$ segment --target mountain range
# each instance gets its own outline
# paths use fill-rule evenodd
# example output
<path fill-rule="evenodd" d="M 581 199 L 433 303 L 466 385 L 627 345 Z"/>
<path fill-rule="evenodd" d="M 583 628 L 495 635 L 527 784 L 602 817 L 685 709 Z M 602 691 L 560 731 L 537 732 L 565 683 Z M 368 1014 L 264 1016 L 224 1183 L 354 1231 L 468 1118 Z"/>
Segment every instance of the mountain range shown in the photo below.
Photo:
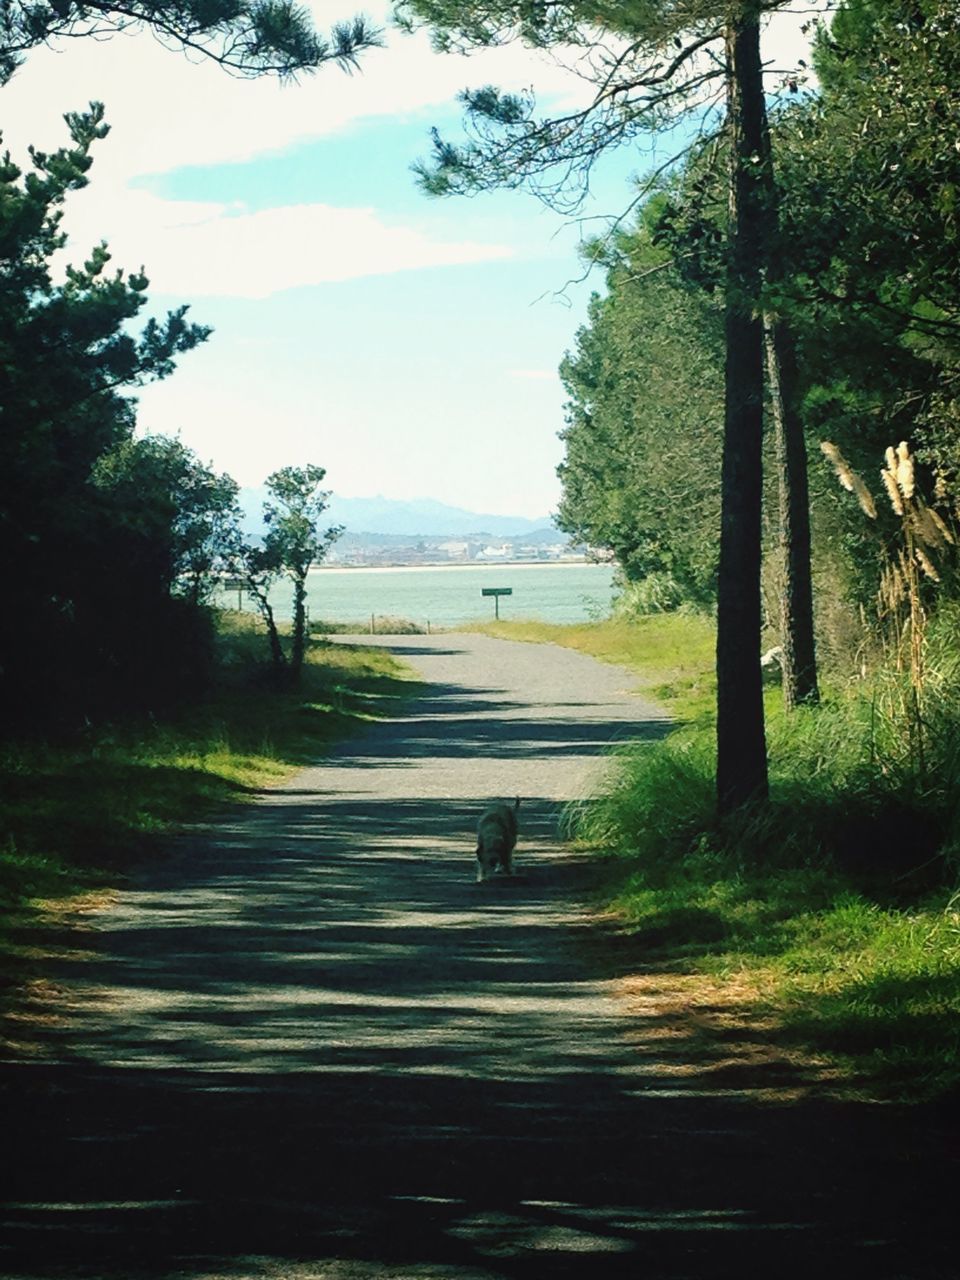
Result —
<path fill-rule="evenodd" d="M 411 537 L 463 537 L 482 534 L 497 537 L 519 536 L 545 530 L 556 530 L 549 514 L 538 519 L 471 512 L 433 499 L 395 500 L 380 496 L 365 498 L 348 498 L 331 494 L 327 516 L 329 523 L 343 525 L 348 532 Z M 267 491 L 262 487 L 241 488 L 239 497 L 246 531 L 254 536 L 263 534 L 262 507 Z"/>

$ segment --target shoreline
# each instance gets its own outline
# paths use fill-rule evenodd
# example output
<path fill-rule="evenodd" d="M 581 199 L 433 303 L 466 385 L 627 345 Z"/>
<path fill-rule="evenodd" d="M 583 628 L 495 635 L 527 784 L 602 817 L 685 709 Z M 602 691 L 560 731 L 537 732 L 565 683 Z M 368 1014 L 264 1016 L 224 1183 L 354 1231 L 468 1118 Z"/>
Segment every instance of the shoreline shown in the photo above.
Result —
<path fill-rule="evenodd" d="M 420 572 L 427 570 L 487 571 L 492 570 L 556 569 L 594 567 L 599 568 L 610 568 L 610 564 L 582 558 L 552 561 L 534 560 L 517 560 L 484 562 L 468 561 L 464 562 L 450 561 L 422 562 L 415 564 L 400 563 L 351 565 L 318 563 L 311 566 L 310 573 L 387 572 L 393 573 Z"/>

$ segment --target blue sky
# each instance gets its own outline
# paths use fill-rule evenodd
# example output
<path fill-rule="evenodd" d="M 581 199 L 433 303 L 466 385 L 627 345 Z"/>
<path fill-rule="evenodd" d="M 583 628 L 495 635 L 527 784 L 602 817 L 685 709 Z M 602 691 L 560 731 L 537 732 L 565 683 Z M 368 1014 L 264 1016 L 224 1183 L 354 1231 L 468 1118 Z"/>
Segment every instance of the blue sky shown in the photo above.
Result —
<path fill-rule="evenodd" d="M 185 357 L 172 379 L 140 392 L 140 429 L 176 433 L 206 461 L 251 486 L 282 465 L 315 462 L 327 467 L 327 485 L 345 496 L 430 497 L 475 510 L 540 517 L 557 505 L 563 394 L 555 369 L 582 322 L 589 289 L 602 287 L 601 275 L 577 285 L 579 227 L 521 191 L 439 201 L 419 193 L 409 166 L 428 150 L 431 125 L 455 137 L 460 117 L 454 94 L 468 84 L 534 85 L 542 101 L 570 104 L 584 89 L 569 73 L 515 47 L 468 59 L 433 54 L 425 38 L 392 34 L 387 48 L 364 59 L 362 74 L 347 77 L 331 66 L 293 86 L 237 81 L 208 63 L 194 63 L 143 35 L 36 50 L 2 93 L 5 142 L 17 153 L 29 142 L 50 150 L 64 138 L 62 113 L 104 100 L 113 131 L 98 147 L 89 188 L 71 199 L 67 222 L 74 257 L 106 238 L 120 267 L 146 267 L 154 310 L 190 303 L 193 318 L 216 329 L 209 343 Z M 630 174 L 646 169 L 650 156 L 620 154 L 601 165 L 584 216 L 618 215 L 630 199 Z M 339 1 L 316 8 L 320 26 L 354 11 Z"/>

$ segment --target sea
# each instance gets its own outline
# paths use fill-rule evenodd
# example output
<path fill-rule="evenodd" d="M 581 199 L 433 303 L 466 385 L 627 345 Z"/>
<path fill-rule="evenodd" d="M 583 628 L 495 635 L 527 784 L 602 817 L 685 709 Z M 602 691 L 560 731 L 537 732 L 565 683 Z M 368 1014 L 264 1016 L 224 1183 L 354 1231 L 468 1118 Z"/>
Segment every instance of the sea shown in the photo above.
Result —
<path fill-rule="evenodd" d="M 308 575 L 308 610 L 313 626 L 327 622 L 354 624 L 357 631 L 389 630 L 389 619 L 404 619 L 424 629 L 448 629 L 480 620 L 492 620 L 498 608 L 500 619 L 535 620 L 553 623 L 573 623 L 606 617 L 610 611 L 614 593 L 612 565 L 579 562 L 527 563 L 508 562 L 498 565 L 484 564 L 375 568 L 315 567 Z M 273 588 L 270 598 L 279 620 L 288 618 L 292 600 L 292 587 L 285 579 Z M 224 591 L 220 601 L 225 607 L 255 608 L 252 599 L 235 591 Z M 484 589 L 509 589 L 511 594 L 494 597 L 482 594 Z"/>

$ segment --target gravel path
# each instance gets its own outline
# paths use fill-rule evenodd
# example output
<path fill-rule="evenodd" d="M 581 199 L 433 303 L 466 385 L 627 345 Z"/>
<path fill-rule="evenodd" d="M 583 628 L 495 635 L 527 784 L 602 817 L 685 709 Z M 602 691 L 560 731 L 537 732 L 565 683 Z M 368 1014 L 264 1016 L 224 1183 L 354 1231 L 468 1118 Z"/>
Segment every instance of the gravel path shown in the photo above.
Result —
<path fill-rule="evenodd" d="M 625 1012 L 615 951 L 605 951 L 577 896 L 584 871 L 556 837 L 560 805 L 594 786 L 605 746 L 625 736 L 659 737 L 666 727 L 658 712 L 631 693 L 628 674 L 559 648 L 451 635 L 380 641 L 414 666 L 428 683 L 403 719 L 377 724 L 283 787 L 177 842 L 170 858 L 89 923 L 88 947 L 60 957 L 56 1017 L 34 1034 L 33 1057 L 5 1066 L 7 1213 L 0 1249 L 0 1277 L 190 1278 L 449 1277 L 466 1280 L 609 1277 L 952 1276 L 929 1136 L 896 1110 L 783 1100 L 686 1062 L 683 1018 Z M 486 799 L 523 796 L 516 881 L 475 885 L 471 832 Z"/>

